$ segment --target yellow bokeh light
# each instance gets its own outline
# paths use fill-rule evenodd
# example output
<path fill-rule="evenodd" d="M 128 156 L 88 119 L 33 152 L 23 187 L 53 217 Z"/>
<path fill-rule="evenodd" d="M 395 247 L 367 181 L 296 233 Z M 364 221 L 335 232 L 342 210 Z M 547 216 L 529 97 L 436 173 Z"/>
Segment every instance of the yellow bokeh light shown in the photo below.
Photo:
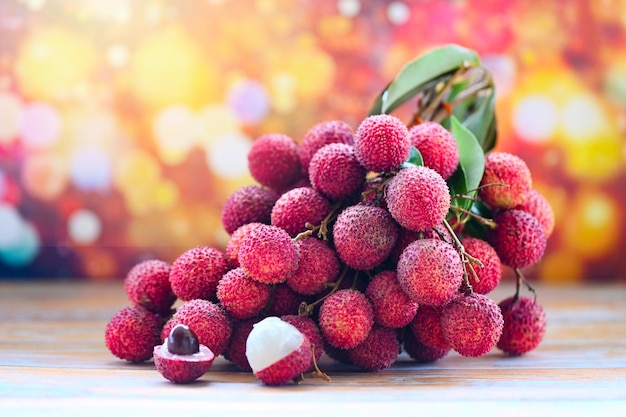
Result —
<path fill-rule="evenodd" d="M 193 111 L 187 107 L 183 106 L 173 106 L 165 109 L 156 116 L 152 124 L 152 128 L 160 158 L 165 163 L 169 165 L 177 165 L 183 162 L 192 148 L 197 142 L 197 140 L 200 135 L 200 126 Z"/>
<path fill-rule="evenodd" d="M 154 190 L 153 198 L 156 207 L 162 210 L 167 210 L 172 208 L 178 203 L 180 195 L 178 188 L 174 182 L 165 180 L 157 184 Z"/>
<path fill-rule="evenodd" d="M 336 70 L 334 61 L 331 56 L 316 48 L 309 47 L 300 49 L 291 54 L 288 60 L 286 70 L 295 78 L 295 87 L 298 95 L 305 99 L 313 99 L 325 96 L 331 88 L 334 80 Z"/>
<path fill-rule="evenodd" d="M 239 132 L 241 128 L 240 122 L 234 112 L 224 105 L 220 104 L 209 105 L 201 109 L 197 115 L 197 122 L 199 125 L 199 144 L 204 147 L 210 145 L 217 139 L 227 134 Z"/>
<path fill-rule="evenodd" d="M 24 162 L 21 175 L 24 187 L 30 195 L 40 199 L 50 201 L 58 197 L 66 188 L 68 180 L 67 164 L 62 157 L 54 153 L 48 152 L 30 155 Z"/>
<path fill-rule="evenodd" d="M 590 141 L 569 144 L 564 149 L 566 155 L 564 168 L 567 174 L 573 178 L 582 181 L 603 181 L 610 180 L 620 174 L 623 163 L 622 152 L 622 142 L 619 136 L 616 135 L 597 137 Z"/>
<path fill-rule="evenodd" d="M 121 154 L 120 157 L 115 159 L 114 174 L 114 182 L 117 188 L 123 191 L 131 191 L 139 187 L 145 187 L 155 183 L 160 179 L 161 173 L 161 168 L 157 160 L 151 155 L 141 150 L 130 150 Z"/>
<path fill-rule="evenodd" d="M 581 258 L 574 253 L 562 250 L 558 250 L 546 254 L 538 265 L 538 275 L 542 282 L 551 283 L 560 283 L 580 281 L 583 277 L 584 270 Z"/>

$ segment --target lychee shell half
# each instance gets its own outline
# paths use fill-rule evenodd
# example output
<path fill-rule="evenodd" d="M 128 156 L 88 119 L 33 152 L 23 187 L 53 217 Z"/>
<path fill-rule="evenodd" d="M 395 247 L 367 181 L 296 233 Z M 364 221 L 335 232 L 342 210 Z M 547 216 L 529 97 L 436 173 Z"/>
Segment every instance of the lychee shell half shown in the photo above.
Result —
<path fill-rule="evenodd" d="M 189 383 L 203 376 L 211 367 L 215 357 L 212 351 L 204 345 L 200 345 L 200 351 L 191 355 L 186 355 L 172 354 L 168 349 L 166 340 L 163 345 L 155 346 L 153 354 L 156 368 L 165 378 L 174 383 Z"/>

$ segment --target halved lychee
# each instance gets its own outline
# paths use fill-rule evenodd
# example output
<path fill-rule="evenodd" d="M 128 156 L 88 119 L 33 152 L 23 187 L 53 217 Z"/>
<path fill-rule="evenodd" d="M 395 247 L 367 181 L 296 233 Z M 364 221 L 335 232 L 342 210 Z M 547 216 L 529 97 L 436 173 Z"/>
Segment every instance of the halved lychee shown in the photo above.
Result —
<path fill-rule="evenodd" d="M 264 383 L 268 385 L 281 385 L 293 379 L 307 371 L 312 360 L 311 344 L 308 338 L 294 326 L 276 317 L 270 316 L 255 324 L 246 341 L 246 356 L 255 376 Z"/>

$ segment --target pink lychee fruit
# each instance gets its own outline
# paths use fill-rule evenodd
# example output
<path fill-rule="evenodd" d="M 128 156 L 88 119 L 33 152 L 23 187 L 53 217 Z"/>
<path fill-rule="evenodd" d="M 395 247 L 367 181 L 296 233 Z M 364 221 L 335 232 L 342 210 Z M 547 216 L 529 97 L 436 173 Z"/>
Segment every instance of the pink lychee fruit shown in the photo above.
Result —
<path fill-rule="evenodd" d="M 417 335 L 407 329 L 404 334 L 404 338 L 403 349 L 412 359 L 418 363 L 428 363 L 436 361 L 446 356 L 451 349 L 450 348 L 440 349 L 431 347 L 423 343 Z"/>
<path fill-rule="evenodd" d="M 448 179 L 455 171 L 459 163 L 459 152 L 456 140 L 451 133 L 438 123 L 428 121 L 414 126 L 409 131 L 410 140 L 412 145 L 418 149 L 422 157 L 425 166 L 432 168 L 440 174 L 444 179 Z"/>
<path fill-rule="evenodd" d="M 330 345 L 340 349 L 350 349 L 355 347 L 363 341 L 369 333 L 373 325 L 374 321 L 373 309 L 371 304 L 364 294 L 356 290 L 348 289 L 344 289 L 335 292 L 326 298 L 319 309 L 319 314 L 318 323 L 321 331 L 324 338 Z"/>
<path fill-rule="evenodd" d="M 502 274 L 502 268 L 500 259 L 492 246 L 484 240 L 472 237 L 463 238 L 462 244 L 467 253 L 481 262 L 482 266 L 472 263 L 472 267 L 476 274 L 478 281 L 469 270 L 468 274 L 469 280 L 474 292 L 481 294 L 488 294 L 498 286 L 500 282 Z"/>
<path fill-rule="evenodd" d="M 253 230 L 263 224 L 258 222 L 253 222 L 241 226 L 234 231 L 231 235 L 226 246 L 225 252 L 226 258 L 230 268 L 236 268 L 240 266 L 238 258 L 238 254 L 241 243 L 245 237 Z"/>
<path fill-rule="evenodd" d="M 312 159 L 309 168 L 309 178 L 312 186 L 317 190 L 330 199 L 335 201 L 346 198 L 354 194 L 362 188 L 365 182 L 366 176 L 366 170 L 359 162 L 355 153 L 354 147 L 350 145 L 337 143 L 326 145 L 317 152 Z"/>
<path fill-rule="evenodd" d="M 347 206 L 338 216 L 332 231 L 335 248 L 340 258 L 346 265 L 358 270 L 369 270 L 379 265 L 388 257 L 396 242 L 398 234 L 398 226 L 387 211 L 379 207 L 362 205 Z"/>
<path fill-rule="evenodd" d="M 238 228 L 246 224 L 256 222 L 266 224 L 270 224 L 271 218 L 271 211 L 279 195 L 273 190 L 255 185 L 248 185 L 238 189 L 228 196 L 223 205 L 221 215 L 221 221 L 226 233 L 231 234 Z"/>
<path fill-rule="evenodd" d="M 398 238 L 387 261 L 394 268 L 397 264 L 400 256 L 406 247 L 411 243 L 423 237 L 423 232 L 420 232 L 407 229 L 403 227 L 400 227 L 399 230 Z"/>
<path fill-rule="evenodd" d="M 321 292 L 325 289 L 327 284 L 335 280 L 339 274 L 340 264 L 336 252 L 330 247 L 328 243 L 311 236 L 309 236 L 295 242 L 300 254 L 299 267 L 292 275 L 287 278 L 286 283 L 295 291 L 301 294 L 308 295 L 313 295 Z"/>
<path fill-rule="evenodd" d="M 299 180 L 301 176 L 301 168 L 297 144 L 291 137 L 283 134 L 272 133 L 260 136 L 253 144 L 248 153 L 248 168 L 253 178 L 261 184 L 271 188 L 279 190 L 289 186 Z"/>
<path fill-rule="evenodd" d="M 450 209 L 450 198 L 449 189 L 444 179 L 437 172 L 430 168 L 422 166 L 412 166 L 401 170 L 390 182 L 387 191 L 387 207 L 392 216 L 401 226 L 414 231 L 425 231 L 435 227 L 442 223 Z"/>
<path fill-rule="evenodd" d="M 279 284 L 274 284 L 274 289 L 266 313 L 269 316 L 279 316 L 297 314 L 300 306 L 302 302 L 307 302 L 308 296 L 296 293 L 294 290 L 285 283 L 281 283 Z"/>
<path fill-rule="evenodd" d="M 555 217 L 553 209 L 548 201 L 540 192 L 535 189 L 531 189 L 526 195 L 525 201 L 513 208 L 531 213 L 539 222 L 543 227 L 546 238 L 550 237 L 554 229 L 555 223 Z"/>
<path fill-rule="evenodd" d="M 313 354 L 312 359 L 314 358 L 316 363 L 318 363 L 325 350 L 324 341 L 318 326 L 312 318 L 296 315 L 285 315 L 280 317 L 280 319 L 294 326 L 309 339 Z M 307 370 L 313 370 L 315 366 L 313 359 L 311 364 Z"/>
<path fill-rule="evenodd" d="M 435 307 L 422 305 L 418 310 L 416 315 L 409 325 L 411 332 L 425 345 L 437 350 L 449 350 L 450 347 L 443 334 L 443 330 L 441 325 L 442 307 Z"/>
<path fill-rule="evenodd" d="M 503 327 L 503 316 L 497 304 L 487 296 L 482 294 L 470 293 L 457 298 L 444 307 L 442 314 L 441 321 L 444 337 L 452 349 L 463 356 L 476 357 L 486 354 L 496 345 L 502 333 Z"/>
<path fill-rule="evenodd" d="M 408 245 L 401 255 L 397 267 L 397 275 L 400 286 L 409 297 L 421 305 L 441 306 L 449 302 L 457 296 L 463 279 L 463 266 L 460 256 L 451 244 L 437 239 L 420 239 Z"/>
<path fill-rule="evenodd" d="M 485 166 L 483 176 L 480 183 L 479 197 L 484 202 L 493 208 L 512 208 L 523 203 L 527 193 L 532 189 L 532 179 L 530 170 L 524 161 L 519 156 L 504 152 L 490 152 L 485 157 Z"/>
<path fill-rule="evenodd" d="M 311 345 L 309 339 L 293 325 L 286 322 L 277 317 L 272 316 L 264 319 L 255 324 L 246 341 L 246 355 L 254 375 L 266 385 L 282 385 L 306 372 L 312 361 Z"/>
<path fill-rule="evenodd" d="M 504 325 L 502 334 L 497 344 L 498 348 L 511 355 L 521 355 L 535 349 L 542 341 L 546 331 L 546 316 L 544 311 L 540 304 L 535 300 L 528 297 L 521 297 L 516 300 L 515 297 L 510 297 L 500 302 L 499 306 L 502 312 L 504 321 Z"/>
<path fill-rule="evenodd" d="M 105 343 L 110 352 L 115 356 L 121 359 L 133 362 L 142 362 L 151 358 L 153 353 L 153 348 L 160 343 L 159 336 L 162 325 L 162 320 L 159 316 L 140 306 L 130 306 L 124 308 L 116 313 L 108 323 L 105 329 Z"/>
<path fill-rule="evenodd" d="M 261 313 L 264 308 L 270 299 L 271 293 L 271 286 L 251 279 L 241 267 L 228 271 L 220 280 L 217 287 L 217 298 L 230 317 L 238 319 L 244 319 L 251 318 Z"/>
<path fill-rule="evenodd" d="M 227 272 L 229 267 L 224 253 L 216 248 L 205 246 L 200 246 L 186 250 L 172 263 L 169 278 L 173 292 L 182 300 L 186 301 L 194 299 L 200 299 L 215 300 L 217 285 L 223 274 Z"/>
<path fill-rule="evenodd" d="M 124 285 L 125 291 L 130 301 L 136 305 L 140 305 L 155 313 L 164 314 L 168 313 L 172 305 L 176 299 L 176 295 L 173 293 L 169 279 L 170 271 L 170 264 L 161 260 L 156 259 L 152 259 L 138 263 L 130 269 L 124 281 Z"/>
<path fill-rule="evenodd" d="M 409 324 L 414 317 L 419 307 L 418 303 L 413 300 L 402 290 L 398 281 L 396 271 L 381 271 L 373 277 L 369 283 L 365 292 L 373 307 L 374 317 L 375 322 L 382 326 L 393 328 L 400 328 Z"/>
<path fill-rule="evenodd" d="M 313 126 L 305 135 L 302 140 L 298 149 L 302 167 L 306 173 L 308 171 L 310 162 L 317 151 L 327 144 L 338 143 L 352 145 L 354 140 L 352 128 L 345 122 L 337 120 L 321 122 Z"/>
<path fill-rule="evenodd" d="M 299 233 L 307 230 L 307 224 L 317 225 L 331 212 L 331 206 L 328 200 L 324 196 L 314 189 L 310 187 L 300 187 L 285 192 L 276 202 L 271 213 L 271 224 L 285 230 L 290 236 L 294 237 Z"/>
<path fill-rule="evenodd" d="M 512 268 L 523 268 L 537 263 L 543 256 L 547 243 L 543 227 L 535 217 L 525 211 L 513 209 L 499 211 L 494 217 L 496 225 L 495 229 L 489 230 L 487 237 L 487 241 L 492 245 L 499 257 L 502 263 Z"/>
<path fill-rule="evenodd" d="M 246 372 L 251 372 L 251 368 L 246 355 L 246 342 L 249 334 L 252 330 L 254 324 L 260 321 L 263 318 L 258 316 L 253 318 L 239 321 L 233 322 L 233 330 L 226 350 L 224 351 L 223 356 L 234 364 L 239 370 Z"/>
<path fill-rule="evenodd" d="M 405 124 L 397 117 L 385 114 L 368 116 L 360 124 L 355 134 L 354 142 L 355 152 L 359 161 L 367 170 L 377 172 L 388 172 L 400 167 L 409 157 L 411 147 L 408 130 Z"/>
<path fill-rule="evenodd" d="M 155 346 L 153 352 L 155 367 L 165 378 L 172 382 L 181 384 L 191 382 L 201 377 L 210 369 L 215 357 L 212 351 L 204 345 L 200 345 L 194 333 L 186 325 L 180 324 L 173 327 L 168 337 L 162 345 Z"/>
<path fill-rule="evenodd" d="M 378 371 L 389 368 L 395 361 L 399 353 L 400 348 L 395 329 L 380 326 L 375 324 L 372 328 L 365 340 L 353 349 L 348 350 L 348 355 L 353 364 L 367 371 Z"/>
<path fill-rule="evenodd" d="M 265 284 L 274 284 L 283 282 L 298 269 L 299 262 L 299 251 L 289 234 L 283 229 L 275 226 L 267 225 L 261 225 L 245 237 L 241 243 L 238 256 L 240 265 L 252 279 Z"/>

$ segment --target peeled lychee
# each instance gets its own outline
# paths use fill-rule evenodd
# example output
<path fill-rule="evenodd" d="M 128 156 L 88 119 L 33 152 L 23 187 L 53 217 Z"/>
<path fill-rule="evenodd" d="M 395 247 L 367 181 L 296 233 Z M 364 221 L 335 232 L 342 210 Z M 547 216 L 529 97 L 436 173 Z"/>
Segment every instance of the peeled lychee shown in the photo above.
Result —
<path fill-rule="evenodd" d="M 359 161 L 367 170 L 377 172 L 386 172 L 391 171 L 401 166 L 409 157 L 411 144 L 410 143 L 408 130 L 405 124 L 397 117 L 385 114 L 380 114 L 367 117 L 360 124 L 355 134 L 354 143 L 355 152 Z"/>
<path fill-rule="evenodd" d="M 296 241 L 300 256 L 299 267 L 292 275 L 287 278 L 286 283 L 295 291 L 301 294 L 308 295 L 318 294 L 324 290 L 327 284 L 335 280 L 339 274 L 340 265 L 339 260 L 334 250 L 330 247 L 328 243 L 311 236 Z"/>
<path fill-rule="evenodd" d="M 248 165 L 250 173 L 259 183 L 273 189 L 280 190 L 286 188 L 300 179 L 301 175 L 301 168 L 297 145 L 291 137 L 283 134 L 266 134 L 259 137 L 253 144 L 248 153 Z"/>
<path fill-rule="evenodd" d="M 176 299 L 176 295 L 172 291 L 169 279 L 170 271 L 170 264 L 161 260 L 153 259 L 141 262 L 132 267 L 125 278 L 124 285 L 125 291 L 129 299 L 133 304 L 142 306 L 153 312 L 157 313 L 166 314 L 170 309 Z"/>
<path fill-rule="evenodd" d="M 349 197 L 362 188 L 365 182 L 366 176 L 366 170 L 359 162 L 356 156 L 353 146 L 345 144 L 331 144 L 323 147 L 316 153 L 311 161 L 309 168 L 309 178 L 311 183 L 314 188 L 332 200 L 338 200 Z"/>
<path fill-rule="evenodd" d="M 194 299 L 201 299 L 214 300 L 216 295 L 216 289 L 219 281 L 223 275 L 228 269 L 228 264 L 224 253 L 217 249 L 207 246 L 199 246 L 186 251 L 177 258 L 172 264 L 169 278 L 173 292 L 182 300 L 186 301 Z"/>
<path fill-rule="evenodd" d="M 308 317 L 304 317 L 297 315 L 285 315 L 280 317 L 280 319 L 294 326 L 309 339 L 314 355 L 315 362 L 319 362 L 319 361 L 325 350 L 324 341 L 318 326 L 312 318 Z M 313 360 L 308 370 L 313 370 L 314 368 Z"/>
<path fill-rule="evenodd" d="M 307 371 L 312 361 L 311 345 L 309 339 L 295 327 L 277 317 L 266 318 L 255 324 L 247 339 L 246 346 L 246 354 L 248 361 L 255 376 L 264 383 L 268 385 L 281 385 L 293 379 Z"/>
<path fill-rule="evenodd" d="M 532 179 L 530 171 L 525 162 L 517 156 L 506 152 L 490 152 L 485 157 L 485 164 L 484 173 L 480 184 L 479 197 L 487 204 L 493 208 L 500 208 L 507 209 L 523 203 L 527 193 L 532 189 Z"/>
<path fill-rule="evenodd" d="M 532 189 L 527 193 L 524 201 L 513 208 L 531 213 L 539 222 L 543 227 L 546 238 L 550 237 L 554 229 L 555 223 L 555 218 L 553 209 L 548 201 L 539 191 Z"/>
<path fill-rule="evenodd" d="M 373 309 L 370 303 L 364 294 L 356 290 L 347 289 L 337 291 L 324 300 L 319 310 L 319 326 L 324 338 L 330 345 L 340 349 L 350 349 L 355 347 L 363 341 L 369 333 L 374 323 Z"/>
<path fill-rule="evenodd" d="M 315 125 L 305 134 L 299 147 L 299 155 L 302 167 L 306 173 L 308 171 L 310 162 L 316 152 L 324 146 L 333 143 L 339 143 L 353 145 L 353 132 L 351 127 L 346 122 L 336 120 L 321 122 Z"/>
<path fill-rule="evenodd" d="M 498 348 L 511 355 L 521 355 L 536 348 L 542 341 L 546 330 L 546 316 L 542 307 L 535 300 L 528 297 L 521 297 L 516 300 L 515 297 L 510 297 L 500 302 L 499 306 L 502 312 L 504 321 L 504 325 L 502 334 L 497 344 Z"/>
<path fill-rule="evenodd" d="M 225 201 L 222 208 L 221 219 L 224 228 L 228 234 L 232 234 L 237 228 L 249 223 L 256 222 L 270 225 L 272 208 L 279 196 L 275 191 L 267 188 L 254 185 L 248 185 L 240 188 L 233 192 Z"/>
<path fill-rule="evenodd" d="M 494 217 L 496 228 L 488 231 L 487 238 L 488 242 L 493 246 L 503 264 L 513 268 L 523 268 L 537 263 L 543 256 L 547 243 L 543 228 L 537 219 L 530 214 L 521 210 L 511 209 L 498 212 Z"/>
<path fill-rule="evenodd" d="M 412 166 L 401 170 L 390 182 L 387 191 L 387 207 L 392 216 L 401 226 L 414 231 L 425 231 L 441 224 L 445 218 L 450 208 L 450 198 L 449 189 L 444 179 L 437 172 L 430 168 L 422 166 Z"/>
<path fill-rule="evenodd" d="M 440 124 L 428 121 L 414 126 L 409 130 L 410 141 L 412 145 L 418 149 L 422 157 L 425 166 L 429 167 L 435 170 L 445 179 L 449 178 L 457 168 L 459 161 L 459 153 L 457 143 L 453 135 Z"/>
<path fill-rule="evenodd" d="M 294 237 L 301 232 L 307 230 L 307 224 L 316 225 L 320 223 L 331 211 L 331 206 L 328 200 L 316 190 L 310 187 L 300 187 L 285 192 L 276 202 L 271 213 L 271 224 L 285 230 L 290 236 Z"/>
<path fill-rule="evenodd" d="M 461 296 L 446 305 L 442 313 L 441 322 L 444 337 L 452 349 L 464 356 L 473 357 L 481 356 L 489 352 L 497 343 L 502 333 L 503 327 L 503 316 L 497 304 L 485 295 L 473 293 Z"/>
<path fill-rule="evenodd" d="M 374 276 L 367 286 L 365 293 L 372 304 L 375 322 L 382 326 L 393 328 L 400 328 L 409 324 L 418 310 L 419 304 L 413 300 L 402 290 L 398 281 L 396 271 L 382 271 Z"/>
<path fill-rule="evenodd" d="M 245 319 L 253 317 L 260 314 L 270 299 L 271 293 L 271 286 L 254 280 L 249 277 L 241 267 L 229 271 L 222 277 L 217 286 L 217 298 L 222 306 L 231 317 L 238 319 Z"/>
<path fill-rule="evenodd" d="M 140 362 L 145 361 L 151 358 L 153 354 L 153 348 L 160 343 L 159 336 L 162 325 L 162 320 L 159 316 L 140 306 L 132 306 L 124 308 L 115 314 L 108 323 L 105 330 L 105 343 L 110 352 L 118 358 L 133 362 Z"/>
<path fill-rule="evenodd" d="M 467 253 L 481 262 L 482 266 L 475 264 L 471 265 L 478 278 L 478 282 L 470 271 L 468 274 L 470 283 L 474 292 L 481 294 L 487 294 L 497 287 L 500 282 L 502 274 L 501 262 L 494 248 L 487 242 L 477 238 L 470 237 L 463 239 L 462 243 Z"/>
<path fill-rule="evenodd" d="M 374 325 L 365 340 L 353 349 L 348 350 L 348 355 L 353 364 L 367 371 L 378 371 L 389 368 L 394 362 L 398 355 L 400 349 L 395 330 L 390 328 Z"/>
<path fill-rule="evenodd" d="M 263 223 L 253 222 L 241 226 L 234 231 L 231 235 L 226 247 L 225 252 L 226 258 L 230 268 L 235 268 L 240 267 L 238 257 L 239 248 L 245 236 L 246 236 L 253 230 Z"/>

